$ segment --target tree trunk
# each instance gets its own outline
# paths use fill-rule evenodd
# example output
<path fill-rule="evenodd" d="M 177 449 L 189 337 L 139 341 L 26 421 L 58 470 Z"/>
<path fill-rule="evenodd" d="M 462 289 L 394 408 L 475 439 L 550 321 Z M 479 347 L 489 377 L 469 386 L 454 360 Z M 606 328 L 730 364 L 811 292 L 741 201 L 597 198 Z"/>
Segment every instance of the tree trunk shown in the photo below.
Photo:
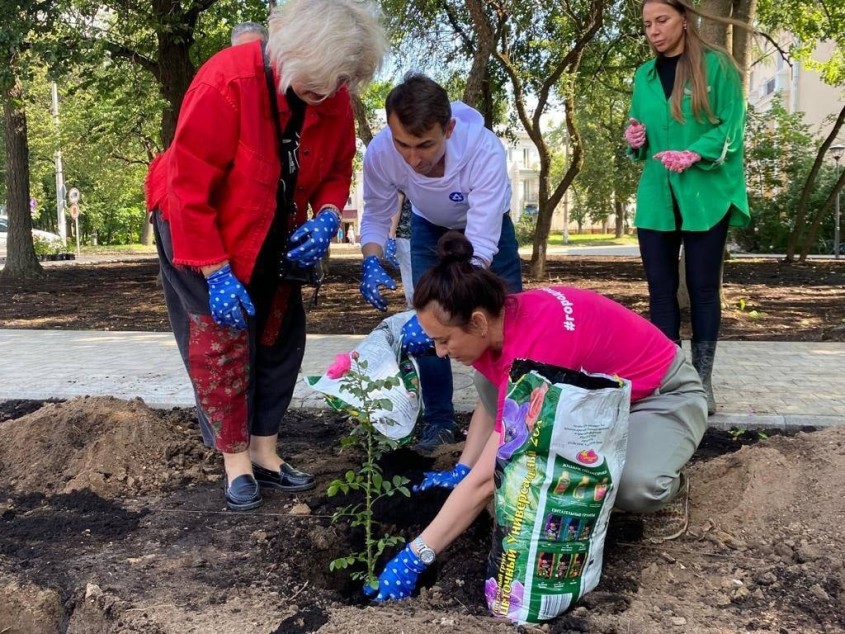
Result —
<path fill-rule="evenodd" d="M 372 141 L 373 133 L 367 117 L 367 110 L 365 105 L 358 94 L 353 94 L 351 97 L 353 111 L 357 126 L 358 136 L 366 147 Z"/>
<path fill-rule="evenodd" d="M 750 66 L 751 44 L 751 26 L 756 14 L 757 0 L 734 0 L 733 11 L 733 17 L 738 20 L 750 25 L 748 30 L 733 28 L 732 49 L 733 55 L 741 71 L 743 94 L 748 96 L 749 82 L 748 70 Z"/>
<path fill-rule="evenodd" d="M 834 187 L 828 195 L 825 201 L 816 212 L 810 225 L 803 241 L 799 258 L 799 262 L 805 262 L 811 248 L 816 239 L 816 237 L 821 226 L 822 221 L 830 210 L 834 208 L 837 195 L 841 192 L 845 183 L 845 172 L 840 171 Z"/>
<path fill-rule="evenodd" d="M 182 43 L 163 41 L 159 45 L 160 84 L 162 95 L 168 104 L 162 112 L 161 121 L 161 132 L 163 147 L 168 147 L 174 138 L 177 121 L 182 102 L 193 78 L 195 71 L 189 55 L 190 47 Z"/>
<path fill-rule="evenodd" d="M 722 47 L 732 54 L 741 71 L 743 94 L 747 96 L 748 88 L 748 61 L 750 49 L 750 31 L 710 20 L 702 19 L 699 25 L 699 32 L 705 41 Z M 733 18 L 749 25 L 755 16 L 757 0 L 703 0 L 699 8 L 704 12 L 717 17 Z M 686 279 L 685 262 L 685 254 L 682 250 L 679 262 L 679 287 L 677 295 L 679 306 L 683 308 L 691 307 Z M 720 275 L 720 302 L 724 303 L 721 294 L 721 272 Z"/>
<path fill-rule="evenodd" d="M 148 246 L 153 244 L 153 236 L 152 225 L 150 222 L 150 215 L 145 212 L 145 218 L 142 224 L 140 239 L 140 243 Z"/>
<path fill-rule="evenodd" d="M 563 100 L 565 121 L 571 151 L 569 165 L 560 183 L 552 190 L 550 183 L 551 154 L 544 142 L 537 145 L 540 154 L 539 195 L 539 206 L 533 244 L 532 256 L 530 264 L 533 278 L 538 279 L 544 278 L 548 241 L 553 213 L 559 203 L 581 169 L 583 162 L 583 147 L 576 123 L 573 90 L 567 90 Z M 576 66 L 582 56 L 576 55 Z"/>
<path fill-rule="evenodd" d="M 816 185 L 817 178 L 830 147 L 832 146 L 845 122 L 845 104 L 841 109 L 830 131 L 818 150 L 816 158 L 805 180 L 797 206 L 794 225 L 788 237 L 785 260 L 792 263 L 797 248 L 807 227 L 807 219 L 810 197 Z"/>
<path fill-rule="evenodd" d="M 471 16 L 475 38 L 475 48 L 472 65 L 468 76 L 463 98 L 464 103 L 483 112 L 485 104 L 485 85 L 489 80 L 488 72 L 490 59 L 495 48 L 495 41 L 492 29 L 487 20 L 481 0 L 466 0 L 466 4 Z"/>
<path fill-rule="evenodd" d="M 731 41 L 729 32 L 733 28 L 715 21 L 706 19 L 702 19 L 698 26 L 700 35 L 706 42 L 720 46 L 732 52 Z M 705 13 L 718 17 L 731 17 L 733 9 L 733 0 L 702 0 L 699 8 Z"/>
<path fill-rule="evenodd" d="M 620 238 L 624 236 L 625 208 L 622 202 L 614 192 L 615 229 L 615 237 Z"/>
<path fill-rule="evenodd" d="M 190 58 L 190 51 L 194 41 L 193 35 L 196 24 L 197 15 L 180 9 L 181 2 L 170 0 L 152 0 L 153 12 L 160 27 L 158 31 L 158 68 L 157 77 L 162 95 L 168 105 L 163 111 L 161 119 L 161 132 L 163 147 L 168 147 L 173 139 L 182 102 L 193 78 L 196 70 Z M 182 16 L 175 15 L 182 10 Z"/>
<path fill-rule="evenodd" d="M 44 272 L 34 252 L 31 217 L 29 203 L 30 174 L 26 114 L 24 108 L 22 85 L 18 78 L 13 78 L 3 91 L 4 126 L 6 154 L 7 204 L 9 227 L 7 242 L 7 256 L 4 269 L 0 273 L 4 279 L 22 279 L 42 276 Z"/>

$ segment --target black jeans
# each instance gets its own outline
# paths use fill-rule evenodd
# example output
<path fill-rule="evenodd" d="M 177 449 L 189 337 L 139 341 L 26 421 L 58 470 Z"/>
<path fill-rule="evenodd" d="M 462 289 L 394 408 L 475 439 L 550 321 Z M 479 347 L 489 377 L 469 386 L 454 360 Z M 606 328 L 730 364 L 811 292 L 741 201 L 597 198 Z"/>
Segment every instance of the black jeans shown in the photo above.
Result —
<path fill-rule="evenodd" d="M 709 230 L 701 232 L 681 231 L 661 231 L 638 229 L 638 242 L 649 290 L 650 319 L 666 336 L 675 341 L 680 340 L 680 310 L 678 302 L 680 248 L 683 243 L 685 257 L 686 281 L 690 299 L 692 341 L 718 341 L 721 320 L 720 283 L 723 257 L 730 217 L 729 211 L 720 222 Z"/>

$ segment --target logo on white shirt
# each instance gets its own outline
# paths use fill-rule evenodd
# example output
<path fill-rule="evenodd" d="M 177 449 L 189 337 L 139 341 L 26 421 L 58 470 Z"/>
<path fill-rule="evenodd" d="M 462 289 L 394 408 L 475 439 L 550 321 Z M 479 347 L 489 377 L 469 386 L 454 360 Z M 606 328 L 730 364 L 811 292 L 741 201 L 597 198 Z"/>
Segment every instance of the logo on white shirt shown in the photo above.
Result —
<path fill-rule="evenodd" d="M 465 198 L 463 194 L 459 192 L 453 192 L 449 195 L 449 199 L 454 202 L 462 202 L 466 199 Z"/>

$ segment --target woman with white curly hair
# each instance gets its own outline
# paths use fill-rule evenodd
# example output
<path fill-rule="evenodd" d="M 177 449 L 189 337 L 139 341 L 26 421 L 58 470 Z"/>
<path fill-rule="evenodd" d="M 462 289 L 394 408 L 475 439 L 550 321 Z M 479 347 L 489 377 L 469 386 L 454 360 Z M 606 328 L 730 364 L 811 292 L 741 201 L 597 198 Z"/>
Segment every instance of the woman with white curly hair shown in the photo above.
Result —
<path fill-rule="evenodd" d="M 305 345 L 305 318 L 300 289 L 311 268 L 325 255 L 337 230 L 350 187 L 356 145 L 350 95 L 372 79 L 388 47 L 375 5 L 359 0 L 290 0 L 271 15 L 268 44 L 256 41 L 228 48 L 209 59 L 199 70 L 185 96 L 172 145 L 152 163 L 145 188 L 155 230 L 165 296 L 172 328 L 195 392 L 203 440 L 221 451 L 225 466 L 224 493 L 230 510 L 249 510 L 261 505 L 261 487 L 294 493 L 314 487 L 314 476 L 293 468 L 279 456 L 277 445 L 279 426 L 291 400 Z"/>

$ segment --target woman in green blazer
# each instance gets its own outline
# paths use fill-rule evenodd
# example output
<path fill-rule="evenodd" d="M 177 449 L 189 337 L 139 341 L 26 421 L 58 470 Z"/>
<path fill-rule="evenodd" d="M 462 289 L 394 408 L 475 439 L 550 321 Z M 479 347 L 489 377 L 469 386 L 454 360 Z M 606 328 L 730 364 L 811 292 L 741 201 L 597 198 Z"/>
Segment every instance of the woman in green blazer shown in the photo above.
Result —
<path fill-rule="evenodd" d="M 629 125 L 625 132 L 631 158 L 646 162 L 637 192 L 636 224 L 640 250 L 649 289 L 650 319 L 669 337 L 680 344 L 680 311 L 677 299 L 680 247 L 684 245 L 687 288 L 690 295 L 693 362 L 708 392 L 708 409 L 711 414 L 716 410 L 710 380 L 721 318 L 720 287 L 722 258 L 729 226 L 747 226 L 749 217 L 743 160 L 743 142 L 746 109 L 739 70 L 727 52 L 702 40 L 694 22 L 700 14 L 683 0 L 645 0 L 642 10 L 644 31 L 656 56 L 638 68 L 635 75 Z"/>

